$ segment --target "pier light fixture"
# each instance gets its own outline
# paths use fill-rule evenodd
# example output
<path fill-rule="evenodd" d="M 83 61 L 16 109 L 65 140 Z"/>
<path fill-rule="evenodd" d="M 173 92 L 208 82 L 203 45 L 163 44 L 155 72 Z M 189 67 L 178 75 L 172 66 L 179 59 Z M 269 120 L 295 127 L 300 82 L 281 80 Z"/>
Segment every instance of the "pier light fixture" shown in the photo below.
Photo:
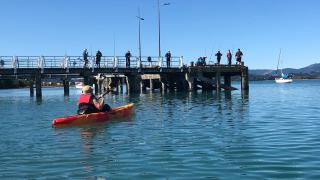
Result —
<path fill-rule="evenodd" d="M 160 0 L 158 0 L 158 46 L 159 60 L 161 57 L 161 39 L 160 41 L 161 37 L 161 34 L 160 29 L 161 31 L 160 22 Z M 161 4 L 164 6 L 168 6 L 171 4 L 168 2 L 166 3 Z"/>
<path fill-rule="evenodd" d="M 138 31 L 139 35 L 138 33 L 139 43 L 139 60 L 141 63 L 141 21 L 142 21 L 145 19 L 141 17 L 140 12 L 140 8 L 138 8 L 138 16 L 136 16 L 138 19 L 139 24 L 138 25 L 138 29 L 139 27 Z"/>

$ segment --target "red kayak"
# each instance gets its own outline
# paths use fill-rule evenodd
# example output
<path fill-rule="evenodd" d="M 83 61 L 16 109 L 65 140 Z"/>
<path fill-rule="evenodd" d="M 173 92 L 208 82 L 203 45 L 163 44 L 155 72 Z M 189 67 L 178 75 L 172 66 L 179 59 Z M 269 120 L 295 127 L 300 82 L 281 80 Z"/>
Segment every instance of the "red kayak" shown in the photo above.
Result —
<path fill-rule="evenodd" d="M 101 112 L 88 114 L 78 115 L 69 116 L 57 118 L 52 121 L 52 126 L 55 127 L 62 127 L 76 125 L 82 125 L 86 124 L 99 123 L 111 120 L 127 117 L 131 115 L 134 107 L 133 103 L 130 104 L 114 108 L 113 107 L 111 112 Z"/>

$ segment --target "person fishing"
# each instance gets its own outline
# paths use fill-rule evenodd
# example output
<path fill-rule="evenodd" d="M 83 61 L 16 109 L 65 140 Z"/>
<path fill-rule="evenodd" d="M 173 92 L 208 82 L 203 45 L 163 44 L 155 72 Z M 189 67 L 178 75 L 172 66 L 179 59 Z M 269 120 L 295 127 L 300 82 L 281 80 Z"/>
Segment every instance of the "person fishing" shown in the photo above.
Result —
<path fill-rule="evenodd" d="M 217 65 L 221 65 L 220 64 L 222 53 L 220 51 L 219 49 L 218 52 L 214 55 L 217 56 Z"/>
<path fill-rule="evenodd" d="M 126 54 L 125 53 L 126 63 L 126 68 L 130 68 L 130 59 L 132 55 L 131 54 L 129 50 L 128 50 Z"/>
<path fill-rule="evenodd" d="M 99 98 L 96 98 L 94 94 L 93 96 L 93 90 L 91 86 L 85 85 L 82 89 L 82 93 L 79 98 L 77 103 L 78 105 L 78 109 L 77 114 L 81 115 L 82 114 L 88 114 L 92 113 L 101 112 L 112 111 L 111 107 L 107 104 L 104 104 L 104 95 L 105 95 L 111 91 L 109 90 L 107 90 L 104 94 L 99 96 Z"/>
<path fill-rule="evenodd" d="M 96 67 L 99 68 L 100 68 L 100 63 L 102 55 L 102 53 L 98 50 L 96 54 Z"/>
<path fill-rule="evenodd" d="M 243 53 L 242 52 L 239 48 L 235 55 L 236 59 L 236 64 L 241 65 L 241 59 L 243 55 Z"/>
<path fill-rule="evenodd" d="M 229 49 L 226 56 L 227 58 L 228 64 L 230 67 L 232 59 L 232 54 L 230 50 Z"/>
<path fill-rule="evenodd" d="M 88 61 L 89 63 L 88 57 L 88 53 L 87 49 L 84 49 L 83 54 L 84 67 L 82 68 L 87 68 L 88 66 Z"/>
<path fill-rule="evenodd" d="M 169 49 L 168 51 L 165 55 L 166 58 L 167 68 L 170 68 L 171 57 L 171 53 Z"/>

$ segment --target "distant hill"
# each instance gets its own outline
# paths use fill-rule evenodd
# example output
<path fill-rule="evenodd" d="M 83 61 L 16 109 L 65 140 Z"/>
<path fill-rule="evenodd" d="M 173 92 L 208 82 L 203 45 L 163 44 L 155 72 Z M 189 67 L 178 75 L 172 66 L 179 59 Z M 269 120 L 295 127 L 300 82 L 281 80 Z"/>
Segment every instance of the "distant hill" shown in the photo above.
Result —
<path fill-rule="evenodd" d="M 249 70 L 249 74 L 254 75 L 266 75 L 271 73 L 275 70 L 265 69 L 258 70 L 260 69 L 256 70 Z"/>
<path fill-rule="evenodd" d="M 298 69 L 290 68 L 286 68 L 282 70 L 284 73 L 288 74 L 294 78 L 297 79 L 320 79 L 320 63 L 314 63 L 316 64 L 309 65 L 309 66 Z M 250 78 L 252 80 L 257 80 L 272 79 L 277 75 L 277 71 L 276 70 L 266 69 L 251 69 L 253 70 L 249 70 Z"/>

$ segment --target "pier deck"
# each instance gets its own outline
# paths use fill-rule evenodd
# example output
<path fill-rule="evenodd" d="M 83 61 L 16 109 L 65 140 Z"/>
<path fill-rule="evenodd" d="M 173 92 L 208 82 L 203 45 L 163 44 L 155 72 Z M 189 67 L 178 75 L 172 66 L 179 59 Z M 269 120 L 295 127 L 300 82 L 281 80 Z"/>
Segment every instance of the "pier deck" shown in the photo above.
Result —
<path fill-rule="evenodd" d="M 103 57 L 100 63 L 101 68 L 97 68 L 92 57 L 87 66 L 83 67 L 83 62 L 79 56 L 41 56 L 36 58 L 36 56 L 17 56 L 13 57 L 7 56 L 0 56 L 0 59 L 5 63 L 0 66 L 0 79 L 26 79 L 30 81 L 30 94 L 33 94 L 33 86 L 35 81 L 37 96 L 41 96 L 41 79 L 60 79 L 63 83 L 65 87 L 65 94 L 69 95 L 69 83 L 70 79 L 80 77 L 84 78 L 84 83 L 89 85 L 96 84 L 98 87 L 97 93 L 100 93 L 103 89 L 116 87 L 120 84 L 125 83 L 127 88 L 127 92 L 131 92 L 144 91 L 148 86 L 151 90 L 158 87 L 164 90 L 194 90 L 200 87 L 204 90 L 209 90 L 213 89 L 218 90 L 222 88 L 226 89 L 231 88 L 231 76 L 241 76 L 241 90 L 249 90 L 248 77 L 248 67 L 241 65 L 217 65 L 195 66 L 184 66 L 182 57 L 174 57 L 171 62 L 171 66 L 167 68 L 163 58 L 152 57 L 153 61 L 145 61 L 146 57 L 140 61 L 138 57 L 133 57 L 129 67 L 126 66 L 124 57 Z M 221 75 L 223 78 L 223 84 L 221 84 Z"/>

